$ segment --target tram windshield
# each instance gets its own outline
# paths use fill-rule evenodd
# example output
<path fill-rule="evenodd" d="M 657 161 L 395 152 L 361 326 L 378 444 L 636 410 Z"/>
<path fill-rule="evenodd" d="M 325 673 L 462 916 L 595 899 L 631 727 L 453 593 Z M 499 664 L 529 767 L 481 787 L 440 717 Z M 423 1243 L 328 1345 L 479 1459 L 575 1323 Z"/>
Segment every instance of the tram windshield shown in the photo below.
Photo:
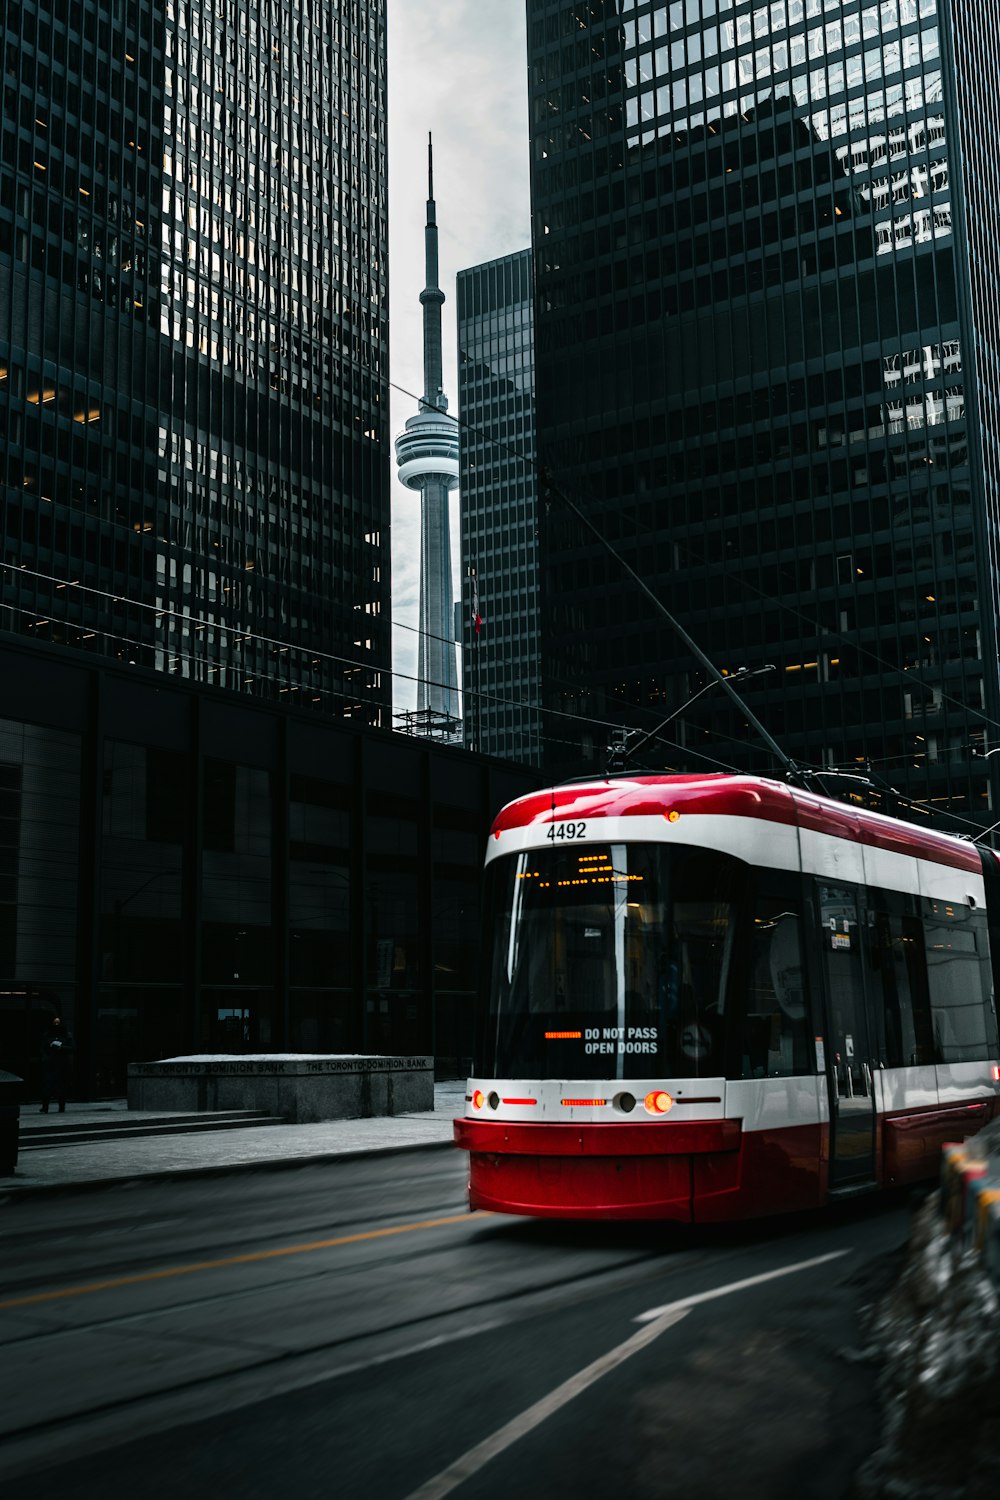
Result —
<path fill-rule="evenodd" d="M 500 1078 L 606 1078 L 719 1076 L 724 1070 L 722 1038 L 726 992 L 741 867 L 732 857 L 712 851 L 650 843 L 596 845 L 589 844 L 525 852 L 495 859 L 487 869 L 483 1009 L 477 1047 L 477 1075 Z"/>

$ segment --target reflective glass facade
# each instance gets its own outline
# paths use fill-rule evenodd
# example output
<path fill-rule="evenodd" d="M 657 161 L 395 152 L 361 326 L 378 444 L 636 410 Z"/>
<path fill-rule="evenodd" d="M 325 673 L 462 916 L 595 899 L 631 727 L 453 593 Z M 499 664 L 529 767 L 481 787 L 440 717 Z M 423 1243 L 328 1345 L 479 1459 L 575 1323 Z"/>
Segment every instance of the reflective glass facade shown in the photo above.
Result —
<path fill-rule="evenodd" d="M 721 669 L 774 665 L 741 691 L 790 756 L 809 766 L 871 767 L 881 781 L 962 816 L 995 821 L 994 767 L 973 757 L 999 735 L 996 632 L 996 346 L 994 207 L 987 184 L 995 175 L 996 99 L 978 97 L 997 75 L 996 6 L 934 0 L 778 0 L 766 5 L 716 0 L 593 0 L 585 5 L 529 0 L 533 221 L 537 274 L 536 351 L 540 457 Z M 545 635 L 547 706 L 586 714 L 593 722 L 576 735 L 585 755 L 623 721 L 651 729 L 706 682 L 665 621 L 554 501 L 548 535 L 553 561 Z M 654 763 L 695 768 L 709 763 L 777 769 L 718 689 L 663 733 Z"/>
<path fill-rule="evenodd" d="M 527 250 L 460 272 L 457 279 L 463 589 L 463 680 L 466 744 L 485 753 L 536 765 L 541 762 L 540 604 L 534 414 L 534 349 L 531 251 Z M 476 598 L 481 622 L 476 629 Z"/>
<path fill-rule="evenodd" d="M 4 698 L 0 720 L 0 1059 L 37 1091 L 41 1031 L 57 1008 L 74 1031 L 78 1052 L 72 1097 L 124 1095 L 127 1063 L 201 1051 L 432 1053 L 440 1076 L 465 1076 L 471 1064 L 483 851 L 492 819 L 503 804 L 537 786 L 539 772 L 469 754 L 462 749 L 218 693 L 139 669 L 9 640 L 2 652 Z"/>
<path fill-rule="evenodd" d="M 291 697 L 326 711 L 378 721 L 388 701 L 387 241 L 384 0 L 127 0 L 9 0 L 0 17 L 0 415 L 4 543 L 0 627 L 248 693 Z"/>

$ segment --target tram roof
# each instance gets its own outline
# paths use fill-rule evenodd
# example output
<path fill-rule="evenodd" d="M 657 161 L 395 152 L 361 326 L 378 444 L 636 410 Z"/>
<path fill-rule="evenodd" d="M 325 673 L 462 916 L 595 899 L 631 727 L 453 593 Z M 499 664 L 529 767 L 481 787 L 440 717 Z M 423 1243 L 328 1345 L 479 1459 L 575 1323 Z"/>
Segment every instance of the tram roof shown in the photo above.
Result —
<path fill-rule="evenodd" d="M 507 830 L 569 819 L 667 815 L 671 812 L 728 817 L 743 817 L 789 825 L 971 871 L 982 872 L 981 854 L 993 854 L 967 841 L 769 779 L 728 773 L 708 773 L 684 775 L 635 775 L 566 783 L 524 796 L 502 808 L 490 829 L 495 836 Z"/>

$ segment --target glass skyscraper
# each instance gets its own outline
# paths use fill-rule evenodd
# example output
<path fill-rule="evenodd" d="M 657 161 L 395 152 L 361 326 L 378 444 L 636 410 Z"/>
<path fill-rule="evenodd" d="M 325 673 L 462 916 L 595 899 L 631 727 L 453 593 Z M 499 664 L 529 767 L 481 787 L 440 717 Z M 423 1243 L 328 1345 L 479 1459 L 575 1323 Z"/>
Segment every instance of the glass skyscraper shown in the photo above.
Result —
<path fill-rule="evenodd" d="M 463 588 L 463 693 L 466 745 L 491 755 L 536 765 L 541 761 L 540 625 L 537 484 L 534 462 L 534 358 L 531 251 L 527 250 L 462 271 L 457 278 Z"/>
<path fill-rule="evenodd" d="M 1000 741 L 997 653 L 997 252 L 991 191 L 998 137 L 998 6 L 961 0 L 778 0 L 764 5 L 723 0 L 528 0 L 539 455 L 552 480 L 545 547 L 552 565 L 544 634 L 548 707 L 581 715 L 574 759 L 599 758 L 617 723 L 653 729 L 706 683 L 672 629 L 557 498 L 562 489 L 596 524 L 722 670 L 774 666 L 741 689 L 754 712 L 800 765 L 850 767 L 935 808 L 991 824 L 998 815 L 996 767 L 976 756 Z M 778 769 L 721 692 L 713 689 L 646 750 L 647 764 Z"/>
<path fill-rule="evenodd" d="M 384 0 L 77 0 L 7 0 L 0 22 L 3 107 L 0 158 L 0 418 L 4 539 L 0 629 L 115 656 L 181 676 L 378 722 L 388 706 L 388 507 L 386 85 Z"/>

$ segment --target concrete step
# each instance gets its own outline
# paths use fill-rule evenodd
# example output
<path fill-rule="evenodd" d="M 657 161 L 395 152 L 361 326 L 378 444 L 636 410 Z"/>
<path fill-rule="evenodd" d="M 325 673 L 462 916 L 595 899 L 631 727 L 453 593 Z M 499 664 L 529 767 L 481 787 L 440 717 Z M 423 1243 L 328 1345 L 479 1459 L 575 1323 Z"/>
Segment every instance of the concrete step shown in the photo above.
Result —
<path fill-rule="evenodd" d="M 19 1151 L 36 1150 L 106 1141 L 273 1126 L 285 1123 L 281 1117 L 271 1116 L 262 1111 L 231 1111 L 156 1117 L 146 1116 L 132 1120 L 120 1115 L 114 1120 L 73 1124 L 64 1116 L 60 1123 L 25 1125 L 23 1115 L 20 1122 Z"/>

